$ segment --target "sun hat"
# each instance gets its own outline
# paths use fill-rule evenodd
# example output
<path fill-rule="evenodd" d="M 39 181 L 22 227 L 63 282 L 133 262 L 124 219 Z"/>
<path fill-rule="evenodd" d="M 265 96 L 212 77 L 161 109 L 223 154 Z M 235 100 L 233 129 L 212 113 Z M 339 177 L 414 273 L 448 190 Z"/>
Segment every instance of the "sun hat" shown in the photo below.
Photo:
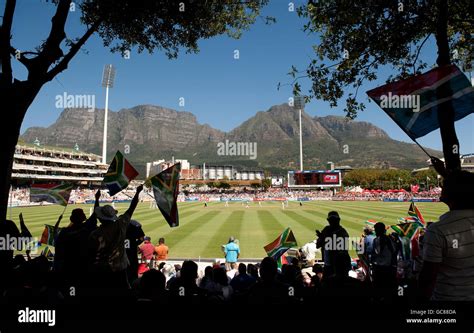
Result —
<path fill-rule="evenodd" d="M 107 205 L 99 207 L 101 206 L 95 208 L 94 211 L 98 219 L 102 221 L 113 221 L 117 220 L 117 215 L 118 211 L 114 209 L 111 205 Z"/>

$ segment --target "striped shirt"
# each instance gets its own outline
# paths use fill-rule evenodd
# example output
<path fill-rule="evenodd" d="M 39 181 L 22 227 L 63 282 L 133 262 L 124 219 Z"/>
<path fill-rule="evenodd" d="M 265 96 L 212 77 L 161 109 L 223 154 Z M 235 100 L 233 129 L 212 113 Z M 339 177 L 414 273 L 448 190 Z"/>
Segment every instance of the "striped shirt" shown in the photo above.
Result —
<path fill-rule="evenodd" d="M 474 210 L 453 210 L 442 215 L 439 222 L 433 224 L 428 227 L 423 240 L 423 260 L 426 261 L 440 264 L 432 297 L 433 300 L 442 301 L 474 301 Z"/>

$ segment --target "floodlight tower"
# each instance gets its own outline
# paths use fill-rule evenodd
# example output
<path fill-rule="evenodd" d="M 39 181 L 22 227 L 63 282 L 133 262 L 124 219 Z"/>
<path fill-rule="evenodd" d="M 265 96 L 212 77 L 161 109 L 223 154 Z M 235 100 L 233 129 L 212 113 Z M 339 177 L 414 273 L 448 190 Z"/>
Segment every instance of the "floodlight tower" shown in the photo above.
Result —
<path fill-rule="evenodd" d="M 109 88 L 113 88 L 116 69 L 110 64 L 104 66 L 102 84 L 102 86 L 106 88 L 105 110 L 104 117 L 104 121 L 103 142 L 102 159 L 102 163 L 107 164 L 106 158 L 107 144 L 107 130 L 108 110 L 108 106 Z"/>
<path fill-rule="evenodd" d="M 302 110 L 304 110 L 305 105 L 305 101 L 304 96 L 295 96 L 294 99 L 294 107 L 299 110 L 299 139 L 300 147 L 299 145 L 300 155 L 300 171 L 303 171 L 303 156 L 302 137 L 302 122 L 301 118 L 302 114 Z"/>

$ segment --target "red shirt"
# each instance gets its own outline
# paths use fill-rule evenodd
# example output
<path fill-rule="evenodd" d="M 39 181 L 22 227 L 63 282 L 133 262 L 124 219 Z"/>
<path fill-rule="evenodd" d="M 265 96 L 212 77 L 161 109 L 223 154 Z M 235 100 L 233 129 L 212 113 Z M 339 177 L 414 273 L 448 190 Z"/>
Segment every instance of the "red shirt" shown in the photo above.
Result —
<path fill-rule="evenodd" d="M 149 260 L 153 258 L 154 250 L 154 245 L 148 242 L 145 242 L 139 246 L 139 251 L 142 255 L 142 259 Z"/>

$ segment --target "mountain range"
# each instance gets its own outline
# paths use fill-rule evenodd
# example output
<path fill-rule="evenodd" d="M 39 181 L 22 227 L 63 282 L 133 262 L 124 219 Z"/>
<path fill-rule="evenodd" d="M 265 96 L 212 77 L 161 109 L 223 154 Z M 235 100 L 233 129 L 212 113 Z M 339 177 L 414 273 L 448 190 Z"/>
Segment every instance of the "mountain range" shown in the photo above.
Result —
<path fill-rule="evenodd" d="M 115 112 L 109 112 L 108 125 L 108 160 L 112 157 L 116 150 L 129 151 L 128 158 L 142 173 L 146 162 L 174 157 L 188 160 L 193 164 L 229 164 L 246 168 L 258 168 L 278 172 L 299 168 L 299 131 L 298 112 L 287 104 L 271 106 L 267 111 L 260 111 L 237 127 L 230 131 L 226 132 L 213 128 L 207 124 L 200 124 L 192 113 L 151 105 L 140 105 Z M 302 119 L 304 162 L 305 169 L 318 169 L 326 166 L 327 161 L 331 161 L 340 166 L 384 168 L 413 168 L 426 166 L 427 156 L 415 145 L 391 139 L 386 132 L 369 122 L 353 121 L 337 116 L 313 117 L 303 111 Z M 101 154 L 104 117 L 104 109 L 91 110 L 78 108 L 64 109 L 54 124 L 48 127 L 29 127 L 19 139 L 31 143 L 37 138 L 45 145 L 71 148 L 77 143 L 82 151 Z M 253 159 L 246 155 L 240 156 L 218 155 L 218 145 L 225 142 L 232 143 L 257 143 L 257 158 Z M 438 151 L 427 149 L 438 155 Z"/>

